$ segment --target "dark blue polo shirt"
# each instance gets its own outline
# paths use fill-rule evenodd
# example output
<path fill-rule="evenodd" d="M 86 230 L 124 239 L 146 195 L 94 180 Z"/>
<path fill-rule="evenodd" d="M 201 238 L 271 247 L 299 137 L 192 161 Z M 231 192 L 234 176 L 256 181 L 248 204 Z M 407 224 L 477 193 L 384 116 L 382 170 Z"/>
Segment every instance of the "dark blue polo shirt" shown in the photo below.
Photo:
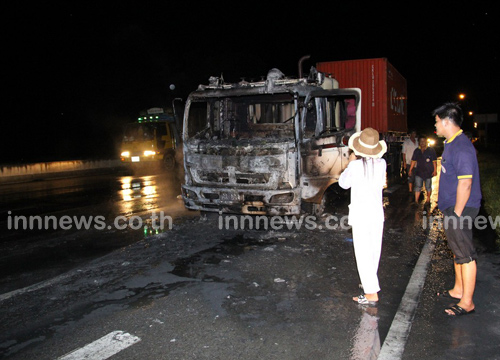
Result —
<path fill-rule="evenodd" d="M 439 184 L 438 207 L 443 210 L 455 205 L 457 192 L 458 180 L 472 178 L 471 194 L 466 204 L 467 207 L 480 208 L 482 195 L 481 193 L 479 172 L 476 151 L 470 140 L 461 131 L 445 142 L 441 163 L 441 170 Z"/>
<path fill-rule="evenodd" d="M 423 151 L 419 148 L 415 149 L 412 157 L 412 161 L 416 161 L 417 165 L 415 175 L 425 180 L 431 178 L 434 171 L 434 162 L 438 160 L 435 152 L 433 148 L 428 147 Z"/>

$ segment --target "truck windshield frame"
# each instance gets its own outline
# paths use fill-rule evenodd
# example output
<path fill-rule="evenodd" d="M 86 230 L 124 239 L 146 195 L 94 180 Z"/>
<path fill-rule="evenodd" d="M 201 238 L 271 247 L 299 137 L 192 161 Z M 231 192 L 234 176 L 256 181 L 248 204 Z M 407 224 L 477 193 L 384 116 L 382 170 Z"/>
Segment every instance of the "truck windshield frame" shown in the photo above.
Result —
<path fill-rule="evenodd" d="M 306 105 L 302 107 L 301 128 L 304 138 L 314 138 L 330 136 L 334 133 L 349 131 L 355 129 L 357 122 L 357 115 L 356 111 L 359 101 L 359 97 L 356 93 L 338 95 L 340 94 L 325 96 L 324 92 L 310 95 L 305 103 Z"/>
<path fill-rule="evenodd" d="M 187 121 L 187 138 L 216 140 L 239 139 L 264 139 L 272 137 L 277 137 L 283 139 L 294 139 L 294 118 L 297 113 L 296 105 L 293 94 L 286 93 L 282 94 L 268 94 L 244 96 L 234 96 L 212 97 L 191 99 Z"/>
<path fill-rule="evenodd" d="M 158 123 L 141 123 L 135 122 L 137 123 L 133 123 L 127 124 L 124 130 L 123 142 L 146 141 L 150 141 L 155 138 L 156 130 L 158 127 Z M 164 123 L 159 123 L 163 124 L 164 127 Z"/>

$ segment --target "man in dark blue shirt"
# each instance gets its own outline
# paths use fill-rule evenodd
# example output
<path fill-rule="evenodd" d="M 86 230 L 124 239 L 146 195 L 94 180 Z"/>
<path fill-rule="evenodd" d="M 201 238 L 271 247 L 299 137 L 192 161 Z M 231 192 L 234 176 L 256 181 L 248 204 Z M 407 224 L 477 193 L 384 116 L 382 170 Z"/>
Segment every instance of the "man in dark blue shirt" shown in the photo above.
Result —
<path fill-rule="evenodd" d="M 477 255 L 473 242 L 472 231 L 473 222 L 479 211 L 482 196 L 480 186 L 479 171 L 475 148 L 460 128 L 463 120 L 462 112 L 458 104 L 448 103 L 436 109 L 433 113 L 437 135 L 446 137 L 446 139 L 441 161 L 441 171 L 439 185 L 438 207 L 444 215 L 444 227 L 449 246 L 454 255 L 455 284 L 453 288 L 437 295 L 458 300 L 457 304 L 450 307 L 445 310 L 448 315 L 457 316 L 469 314 L 474 311 L 475 307 L 473 297 L 476 281 L 477 267 L 476 263 Z"/>
<path fill-rule="evenodd" d="M 437 176 L 437 158 L 436 153 L 433 148 L 429 147 L 428 146 L 426 137 L 419 137 L 419 148 L 415 149 L 412 158 L 409 174 L 413 175 L 414 168 L 416 170 L 414 187 L 415 201 L 417 204 L 420 196 L 420 194 L 425 181 L 425 187 L 427 194 L 426 204 L 430 203 L 432 188 L 432 177 Z"/>

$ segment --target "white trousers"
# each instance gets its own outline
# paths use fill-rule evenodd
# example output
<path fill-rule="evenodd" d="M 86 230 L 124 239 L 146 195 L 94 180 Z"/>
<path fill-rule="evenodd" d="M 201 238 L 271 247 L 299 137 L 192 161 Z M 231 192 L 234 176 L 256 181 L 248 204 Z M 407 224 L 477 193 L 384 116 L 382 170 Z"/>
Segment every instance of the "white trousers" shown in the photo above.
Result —
<path fill-rule="evenodd" d="M 369 294 L 379 293 L 380 289 L 377 273 L 381 254 L 383 231 L 383 222 L 371 222 L 360 225 L 353 225 L 352 228 L 354 249 L 358 273 L 363 287 L 364 293 Z"/>

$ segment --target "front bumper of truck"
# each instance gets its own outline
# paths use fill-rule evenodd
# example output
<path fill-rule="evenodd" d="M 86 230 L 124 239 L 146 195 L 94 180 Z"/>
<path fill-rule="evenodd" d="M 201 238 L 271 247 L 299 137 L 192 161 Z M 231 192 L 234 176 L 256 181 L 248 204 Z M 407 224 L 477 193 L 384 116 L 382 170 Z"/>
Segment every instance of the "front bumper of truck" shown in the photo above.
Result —
<path fill-rule="evenodd" d="M 270 190 L 241 189 L 225 188 L 215 188 L 193 187 L 186 185 L 182 185 L 182 198 L 187 209 L 205 212 L 213 212 L 258 215 L 292 215 L 300 213 L 301 205 L 300 189 Z"/>

